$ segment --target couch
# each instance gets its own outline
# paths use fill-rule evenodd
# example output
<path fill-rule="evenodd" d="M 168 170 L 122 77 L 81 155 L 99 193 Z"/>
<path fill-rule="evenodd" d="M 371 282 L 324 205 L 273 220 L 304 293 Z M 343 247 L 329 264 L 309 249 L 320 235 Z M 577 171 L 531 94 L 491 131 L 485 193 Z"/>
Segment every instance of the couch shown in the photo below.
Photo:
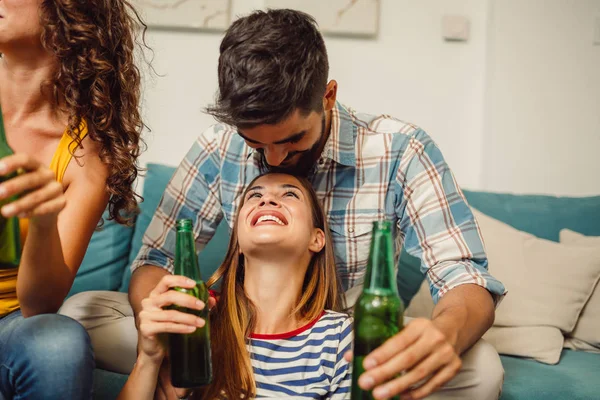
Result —
<path fill-rule="evenodd" d="M 127 292 L 130 276 L 129 268 L 139 249 L 144 232 L 150 221 L 166 185 L 174 171 L 173 167 L 157 164 L 150 164 L 145 178 L 141 211 L 133 227 L 123 227 L 111 221 L 105 221 L 103 228 L 94 233 L 84 260 L 69 295 L 88 290 L 113 290 Z M 502 194 L 470 191 L 464 192 L 471 205 L 487 215 L 542 238 L 557 241 L 559 230 L 566 228 L 591 236 L 600 236 L 600 197 L 574 198 L 543 196 Z M 563 350 L 560 362 L 556 365 L 547 365 L 531 360 L 508 356 L 501 356 L 505 371 L 505 381 L 501 400 L 525 400 L 548 399 L 588 400 L 600 398 L 598 375 L 600 368 L 600 354 Z M 407 306 L 420 287 L 423 277 L 419 269 L 419 261 L 403 252 L 399 266 L 398 285 L 401 296 Z M 199 255 L 202 276 L 206 278 L 215 270 L 222 260 L 228 241 L 228 228 L 223 222 L 218 228 L 214 238 Z M 94 386 L 94 399 L 114 399 L 125 381 L 125 376 L 96 368 Z"/>

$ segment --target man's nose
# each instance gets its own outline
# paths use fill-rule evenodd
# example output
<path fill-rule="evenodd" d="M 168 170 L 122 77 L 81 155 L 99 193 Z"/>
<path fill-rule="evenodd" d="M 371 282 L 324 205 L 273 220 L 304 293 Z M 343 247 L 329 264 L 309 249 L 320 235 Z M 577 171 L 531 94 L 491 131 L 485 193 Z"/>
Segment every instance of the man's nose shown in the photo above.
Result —
<path fill-rule="evenodd" d="M 269 146 L 264 149 L 264 155 L 268 165 L 276 167 L 280 165 L 284 161 L 287 156 L 287 151 L 281 148 L 277 148 L 280 146 Z"/>

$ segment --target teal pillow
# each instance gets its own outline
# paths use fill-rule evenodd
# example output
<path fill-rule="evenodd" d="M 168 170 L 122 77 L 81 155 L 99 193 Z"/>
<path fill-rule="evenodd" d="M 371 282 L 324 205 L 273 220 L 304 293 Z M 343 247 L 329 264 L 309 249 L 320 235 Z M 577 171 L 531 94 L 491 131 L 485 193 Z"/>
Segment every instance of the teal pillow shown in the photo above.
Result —
<path fill-rule="evenodd" d="M 92 235 L 87 251 L 80 267 L 68 296 L 84 291 L 95 290 L 118 290 L 120 286 L 123 273 L 127 268 L 131 242 L 134 230 L 133 227 L 124 226 L 108 219 L 108 210 L 103 213 L 104 225 Z"/>
<path fill-rule="evenodd" d="M 500 193 L 469 191 L 465 190 L 464 193 L 470 206 L 475 208 L 483 213 L 510 225 L 517 229 L 530 233 L 538 237 L 558 242 L 559 233 L 561 229 L 570 229 L 591 236 L 600 236 L 600 196 L 586 197 L 561 197 L 541 195 L 520 195 Z M 399 265 L 397 280 L 400 295 L 407 307 L 412 298 L 418 291 L 424 276 L 420 271 L 420 260 L 410 255 L 402 248 Z"/>
<path fill-rule="evenodd" d="M 140 213 L 137 218 L 129 255 L 128 266 L 123 273 L 121 283 L 119 290 L 123 292 L 127 292 L 131 276 L 130 267 L 137 256 L 142 244 L 142 240 L 145 232 L 150 223 L 167 185 L 175 171 L 174 167 L 158 164 L 151 163 L 147 165 L 147 172 L 145 176 L 143 194 L 144 200 L 140 205 Z M 201 272 L 203 279 L 208 279 L 214 272 L 222 262 L 228 247 L 229 238 L 230 232 L 227 224 L 223 219 L 218 227 L 212 239 L 199 254 L 199 261 Z"/>

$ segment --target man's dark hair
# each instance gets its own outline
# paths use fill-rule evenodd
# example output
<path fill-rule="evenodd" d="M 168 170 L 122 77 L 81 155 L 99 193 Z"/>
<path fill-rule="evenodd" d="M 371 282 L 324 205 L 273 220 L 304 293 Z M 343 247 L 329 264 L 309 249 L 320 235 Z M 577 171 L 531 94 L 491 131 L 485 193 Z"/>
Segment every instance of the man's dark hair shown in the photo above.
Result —
<path fill-rule="evenodd" d="M 325 93 L 329 68 L 325 44 L 314 19 L 307 14 L 294 10 L 277 9 L 265 11 L 256 11 L 245 17 L 235 21 L 227 31 L 221 43 L 218 70 L 219 89 L 216 104 L 206 110 L 220 121 L 241 128 L 249 128 L 264 124 L 276 124 L 287 118 L 298 108 L 305 116 L 312 111 L 322 111 L 322 99 Z"/>

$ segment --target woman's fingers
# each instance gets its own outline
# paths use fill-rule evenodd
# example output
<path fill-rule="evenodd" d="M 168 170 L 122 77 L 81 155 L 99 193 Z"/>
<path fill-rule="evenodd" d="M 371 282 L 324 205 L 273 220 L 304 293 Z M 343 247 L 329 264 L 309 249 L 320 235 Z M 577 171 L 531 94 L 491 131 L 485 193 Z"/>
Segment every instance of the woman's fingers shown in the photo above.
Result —
<path fill-rule="evenodd" d="M 151 297 L 155 297 L 166 292 L 172 288 L 179 287 L 191 289 L 196 285 L 195 281 L 186 277 L 178 275 L 165 275 L 159 282 L 155 288 L 151 292 L 149 296 Z"/>
<path fill-rule="evenodd" d="M 63 195 L 61 197 L 48 201 L 36 207 L 32 211 L 26 212 L 22 212 L 17 215 L 21 218 L 29 218 L 34 217 L 51 214 L 56 214 L 63 210 L 66 205 L 66 200 Z"/>
<path fill-rule="evenodd" d="M 40 168 L 41 164 L 30 156 L 26 154 L 21 153 L 4 157 L 0 159 L 0 175 L 6 175 L 19 170 L 20 169 L 27 171 L 33 171 Z"/>
<path fill-rule="evenodd" d="M 209 310 L 212 310 L 216 305 L 216 299 L 214 297 L 210 296 L 209 295 L 208 302 Z"/>
<path fill-rule="evenodd" d="M 10 203 L 2 208 L 2 214 L 7 218 L 17 215 L 21 217 L 26 217 L 34 215 L 41 215 L 60 212 L 64 207 L 66 203 L 62 185 L 55 181 L 51 181 L 44 186 L 36 190 L 29 193 L 15 201 Z"/>
<path fill-rule="evenodd" d="M 201 327 L 205 325 L 205 321 L 203 319 L 191 314 L 186 313 L 175 310 L 153 310 L 155 311 L 142 310 L 139 315 L 140 322 L 160 322 L 158 323 L 169 322 L 197 327 Z"/>
<path fill-rule="evenodd" d="M 0 185 L 0 198 L 6 198 L 26 192 L 43 186 L 50 182 L 55 181 L 55 174 L 49 169 L 40 169 L 11 178 Z"/>
<path fill-rule="evenodd" d="M 173 290 L 168 291 L 153 298 L 152 299 L 154 307 L 162 308 L 168 306 L 174 305 L 178 306 L 192 309 L 197 310 L 203 310 L 206 306 L 204 302 L 198 299 L 191 295 L 183 293 Z"/>
<path fill-rule="evenodd" d="M 140 331 L 144 337 L 152 338 L 159 334 L 164 333 L 177 333 L 182 334 L 191 333 L 195 331 L 197 327 L 189 325 L 179 324 L 171 322 L 140 322 Z"/>
<path fill-rule="evenodd" d="M 146 337 L 152 337 L 158 334 L 165 333 L 190 333 L 205 325 L 205 321 L 193 315 L 174 310 L 159 310 L 142 310 L 139 315 L 140 323 L 140 332 Z"/>

